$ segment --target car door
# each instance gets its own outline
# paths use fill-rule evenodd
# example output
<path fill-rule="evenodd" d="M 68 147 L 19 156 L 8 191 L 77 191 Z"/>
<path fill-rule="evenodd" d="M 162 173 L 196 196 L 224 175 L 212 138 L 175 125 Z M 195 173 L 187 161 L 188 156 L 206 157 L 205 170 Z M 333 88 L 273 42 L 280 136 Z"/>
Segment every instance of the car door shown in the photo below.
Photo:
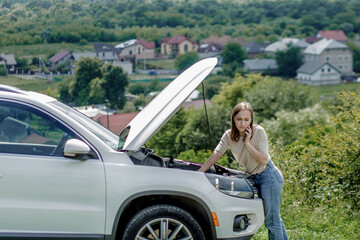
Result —
<path fill-rule="evenodd" d="M 103 163 L 94 150 L 94 159 L 80 160 L 62 157 L 62 148 L 67 139 L 80 137 L 75 133 L 51 115 L 42 110 L 27 104 L 0 100 L 0 236 L 12 235 L 21 233 L 21 236 L 53 236 L 57 237 L 70 234 L 84 237 L 104 234 L 105 220 L 105 180 Z"/>

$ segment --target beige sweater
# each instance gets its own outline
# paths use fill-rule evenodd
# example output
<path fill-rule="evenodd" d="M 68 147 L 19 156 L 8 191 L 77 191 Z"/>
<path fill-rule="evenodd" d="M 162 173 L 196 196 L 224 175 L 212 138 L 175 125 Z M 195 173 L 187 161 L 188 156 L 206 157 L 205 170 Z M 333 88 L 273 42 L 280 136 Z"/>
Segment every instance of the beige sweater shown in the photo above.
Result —
<path fill-rule="evenodd" d="M 249 174 L 256 174 L 260 173 L 265 169 L 266 165 L 262 165 L 253 158 L 248 151 L 243 141 L 243 137 L 240 137 L 239 141 L 237 142 L 232 141 L 230 135 L 230 128 L 223 135 L 220 141 L 215 150 L 221 152 L 223 155 L 227 149 L 230 149 L 233 155 L 238 162 L 244 167 L 244 171 Z M 271 159 L 268 150 L 268 145 L 267 136 L 265 131 L 260 125 L 256 125 L 253 130 L 253 136 L 251 140 L 251 144 L 265 156 L 269 160 Z"/>

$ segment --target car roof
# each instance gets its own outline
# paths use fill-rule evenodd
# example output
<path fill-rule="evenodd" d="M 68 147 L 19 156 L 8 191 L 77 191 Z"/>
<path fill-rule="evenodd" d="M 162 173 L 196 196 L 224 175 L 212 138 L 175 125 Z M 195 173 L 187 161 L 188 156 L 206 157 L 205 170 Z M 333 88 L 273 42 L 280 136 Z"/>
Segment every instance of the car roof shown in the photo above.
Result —
<path fill-rule="evenodd" d="M 45 103 L 48 102 L 55 101 L 57 100 L 49 96 L 39 93 L 31 91 L 28 91 L 22 90 L 16 87 L 5 85 L 0 84 L 0 96 L 2 96 L 8 98 L 12 98 L 20 100 L 25 98 L 26 99 L 32 99 L 33 101 Z"/>

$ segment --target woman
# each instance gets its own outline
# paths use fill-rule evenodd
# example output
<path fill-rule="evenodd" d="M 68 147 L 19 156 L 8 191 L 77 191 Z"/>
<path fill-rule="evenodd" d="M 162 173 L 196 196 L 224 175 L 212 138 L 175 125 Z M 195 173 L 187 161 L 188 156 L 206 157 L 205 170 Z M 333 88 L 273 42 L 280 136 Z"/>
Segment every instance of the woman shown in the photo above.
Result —
<path fill-rule="evenodd" d="M 259 125 L 254 123 L 253 118 L 253 110 L 250 104 L 245 101 L 236 105 L 232 111 L 231 122 L 231 128 L 224 133 L 214 152 L 198 171 L 204 172 L 217 162 L 226 151 L 229 148 L 236 159 L 244 168 L 246 173 L 250 174 L 258 186 L 260 195 L 264 202 L 265 212 L 265 225 L 268 230 L 268 236 L 270 240 L 286 240 L 288 239 L 284 225 L 280 216 L 280 212 L 281 192 L 284 184 L 282 174 L 273 163 L 268 152 L 268 145 L 266 131 Z"/>

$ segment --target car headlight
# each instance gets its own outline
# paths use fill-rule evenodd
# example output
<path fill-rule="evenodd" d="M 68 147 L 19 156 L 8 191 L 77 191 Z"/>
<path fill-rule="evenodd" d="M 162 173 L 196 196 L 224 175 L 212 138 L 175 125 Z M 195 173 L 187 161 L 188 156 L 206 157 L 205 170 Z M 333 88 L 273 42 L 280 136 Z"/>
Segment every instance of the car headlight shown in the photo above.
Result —
<path fill-rule="evenodd" d="M 250 180 L 245 178 L 232 176 L 225 176 L 214 174 L 209 173 L 205 173 L 205 175 L 212 185 L 220 191 L 226 194 L 233 196 L 244 198 L 257 198 L 258 196 L 256 188 Z"/>

